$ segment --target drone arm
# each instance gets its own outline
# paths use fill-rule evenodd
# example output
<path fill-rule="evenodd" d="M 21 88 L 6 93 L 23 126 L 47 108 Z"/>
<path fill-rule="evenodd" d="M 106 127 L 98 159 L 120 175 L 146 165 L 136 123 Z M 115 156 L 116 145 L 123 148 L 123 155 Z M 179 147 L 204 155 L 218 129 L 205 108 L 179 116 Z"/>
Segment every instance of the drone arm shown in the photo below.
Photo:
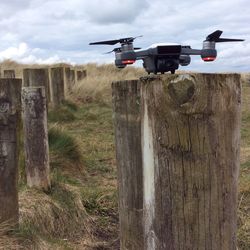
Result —
<path fill-rule="evenodd" d="M 181 54 L 186 55 L 201 55 L 202 54 L 202 50 L 196 49 L 186 48 L 182 48 L 181 53 Z"/>
<path fill-rule="evenodd" d="M 136 60 L 139 60 L 144 58 L 150 55 L 150 50 L 148 49 L 146 50 L 142 50 L 135 52 L 136 56 Z"/>

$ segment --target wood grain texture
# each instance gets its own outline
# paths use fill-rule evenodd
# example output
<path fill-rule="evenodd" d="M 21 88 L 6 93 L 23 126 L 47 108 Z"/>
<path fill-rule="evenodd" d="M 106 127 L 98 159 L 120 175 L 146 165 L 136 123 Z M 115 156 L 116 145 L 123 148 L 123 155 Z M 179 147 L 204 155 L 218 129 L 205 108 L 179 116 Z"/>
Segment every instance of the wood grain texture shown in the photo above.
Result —
<path fill-rule="evenodd" d="M 65 93 L 64 86 L 65 86 L 64 79 L 65 81 L 64 74 L 64 69 L 65 68 L 61 67 L 50 68 L 50 84 L 51 100 L 52 106 L 55 108 L 59 106 L 65 99 Z"/>
<path fill-rule="evenodd" d="M 4 70 L 3 72 L 4 78 L 15 78 L 15 70 Z"/>
<path fill-rule="evenodd" d="M 45 87 L 45 92 L 46 94 L 47 106 L 50 101 L 50 97 L 49 80 L 49 69 L 47 68 L 27 68 L 23 70 L 23 86 L 26 87 L 38 87 L 42 86 Z"/>
<path fill-rule="evenodd" d="M 150 123 L 150 132 L 152 136 L 152 147 L 154 167 L 154 206 L 148 209 L 154 210 L 150 228 L 145 223 L 145 249 L 219 250 L 236 250 L 237 198 L 237 185 L 239 168 L 241 104 L 241 88 L 239 75 L 233 74 L 197 74 L 193 75 L 180 75 L 160 77 L 153 79 L 142 79 L 142 121 Z M 144 197 L 144 222 L 146 222 L 148 213 L 145 201 L 148 197 Z M 143 132 L 143 139 L 147 136 L 147 131 Z M 147 112 L 147 119 L 143 118 Z M 144 178 L 144 188 L 146 183 Z"/>
<path fill-rule="evenodd" d="M 18 175 L 18 148 L 20 132 L 21 104 L 21 91 L 22 79 L 0 79 L 0 223 L 4 221 L 11 221 L 14 223 L 18 223 L 18 191 L 17 187 Z"/>
<path fill-rule="evenodd" d="M 70 72 L 70 79 L 71 89 L 76 83 L 76 74 L 74 69 L 71 69 Z"/>
<path fill-rule="evenodd" d="M 142 170 L 141 137 L 140 101 L 140 83 L 137 79 L 136 81 L 114 82 L 112 86 L 113 92 L 114 126 L 115 124 L 116 154 L 118 170 L 119 202 L 120 232 L 120 250 L 140 250 L 144 249 L 143 244 L 143 228 L 142 224 L 143 208 Z"/>
<path fill-rule="evenodd" d="M 119 191 L 119 201 L 121 240 L 121 249 L 170 250 L 236 250 L 237 208 L 237 187 L 239 167 L 241 104 L 241 93 L 240 76 L 236 74 L 189 74 L 185 75 L 171 75 L 147 77 L 136 81 L 125 81 L 113 83 L 113 96 Z M 130 216 L 136 211 L 141 211 L 137 216 Z M 143 207 L 143 219 L 141 213 Z"/>
<path fill-rule="evenodd" d="M 73 85 L 71 81 L 70 67 L 65 67 L 64 70 L 64 75 L 65 79 L 64 84 L 65 94 L 67 94 L 71 92 L 72 91 L 72 87 Z"/>
<path fill-rule="evenodd" d="M 47 190 L 50 188 L 50 180 L 49 173 L 50 169 L 49 162 L 48 132 L 47 125 L 47 112 L 46 108 L 45 87 L 23 87 L 22 90 L 23 121 L 24 133 L 24 139 L 25 159 L 26 167 L 27 185 L 30 187 L 35 187 L 40 189 Z"/>

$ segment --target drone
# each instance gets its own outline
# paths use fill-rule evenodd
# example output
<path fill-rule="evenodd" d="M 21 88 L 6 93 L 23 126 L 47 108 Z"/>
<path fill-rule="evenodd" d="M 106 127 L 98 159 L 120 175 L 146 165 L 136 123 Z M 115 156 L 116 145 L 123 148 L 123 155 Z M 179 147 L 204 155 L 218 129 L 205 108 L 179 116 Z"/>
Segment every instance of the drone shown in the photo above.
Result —
<path fill-rule="evenodd" d="M 172 75 L 179 67 L 179 65 L 186 66 L 190 64 L 191 60 L 191 55 L 200 55 L 203 61 L 207 62 L 211 62 L 215 60 L 217 55 L 216 47 L 216 43 L 227 42 L 234 42 L 245 41 L 241 39 L 221 38 L 223 31 L 218 30 L 208 35 L 204 41 L 202 49 L 192 49 L 190 45 L 164 44 L 165 43 L 155 44 L 151 45 L 148 49 L 143 49 L 132 46 L 135 39 L 142 36 L 124 38 L 113 40 L 101 41 L 97 42 L 89 43 L 89 45 L 114 45 L 120 43 L 122 46 L 115 48 L 111 51 L 106 53 L 115 53 L 115 66 L 121 69 L 136 62 L 136 60 L 143 60 L 143 66 L 149 75 L 151 73 L 157 74 L 158 73 L 164 74 L 166 72 L 171 72 Z"/>

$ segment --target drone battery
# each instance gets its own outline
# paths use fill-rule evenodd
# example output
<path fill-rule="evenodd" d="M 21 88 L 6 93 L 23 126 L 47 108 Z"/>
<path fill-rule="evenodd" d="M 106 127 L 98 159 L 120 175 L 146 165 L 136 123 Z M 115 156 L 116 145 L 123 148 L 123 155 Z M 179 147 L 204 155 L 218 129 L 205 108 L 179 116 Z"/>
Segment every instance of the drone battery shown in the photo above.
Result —
<path fill-rule="evenodd" d="M 157 46 L 157 51 L 159 55 L 173 55 L 180 54 L 181 52 L 181 46 L 179 45 L 169 45 L 167 46 Z"/>

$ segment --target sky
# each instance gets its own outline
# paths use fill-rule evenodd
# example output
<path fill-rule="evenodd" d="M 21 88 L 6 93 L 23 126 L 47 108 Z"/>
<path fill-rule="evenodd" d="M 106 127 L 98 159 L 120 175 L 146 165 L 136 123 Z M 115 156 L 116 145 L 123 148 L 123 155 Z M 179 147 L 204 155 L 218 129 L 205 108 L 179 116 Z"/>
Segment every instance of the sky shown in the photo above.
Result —
<path fill-rule="evenodd" d="M 189 45 L 193 48 L 201 49 L 203 41 L 207 35 L 218 29 L 224 31 L 223 37 L 236 38 L 244 38 L 245 42 L 217 44 L 218 56 L 215 62 L 206 63 L 201 60 L 199 56 L 192 56 L 192 62 L 189 66 L 179 68 L 189 70 L 205 72 L 226 72 L 231 71 L 250 72 L 250 0 L 244 0 L 161 0 L 44 0 L 0 0 L 0 60 L 11 59 L 24 63 L 42 63 L 46 64 L 60 62 L 76 63 L 80 64 L 92 62 L 101 63 L 111 63 L 114 59 L 114 54 L 102 54 L 113 49 L 113 46 L 88 46 L 89 42 L 110 39 L 143 35 L 134 42 L 136 47 L 148 48 L 151 44 L 164 42 L 177 43 L 183 45 Z"/>

